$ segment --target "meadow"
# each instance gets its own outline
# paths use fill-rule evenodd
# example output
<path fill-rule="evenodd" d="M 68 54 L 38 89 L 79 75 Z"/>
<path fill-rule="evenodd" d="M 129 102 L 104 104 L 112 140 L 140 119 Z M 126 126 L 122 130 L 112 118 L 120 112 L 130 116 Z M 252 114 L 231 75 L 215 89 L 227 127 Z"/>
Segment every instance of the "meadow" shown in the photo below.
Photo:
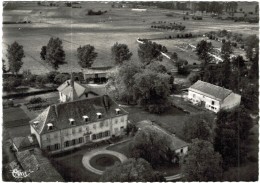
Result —
<path fill-rule="evenodd" d="M 156 38 L 171 34 L 173 32 L 158 30 L 154 30 L 150 28 L 153 21 L 181 22 L 187 27 L 184 33 L 201 33 L 213 30 L 225 29 L 244 34 L 258 34 L 258 24 L 252 24 L 240 22 L 224 21 L 214 19 L 206 17 L 201 21 L 197 21 L 189 20 L 183 21 L 182 16 L 180 11 L 176 11 L 159 9 L 149 9 L 145 12 L 137 12 L 133 11 L 129 8 L 111 8 L 111 3 L 91 2 L 87 2 L 81 3 L 82 8 L 71 8 L 67 7 L 62 3 L 57 7 L 38 6 L 36 2 L 20 3 L 13 7 L 4 9 L 3 14 L 3 19 L 16 21 L 19 20 L 31 20 L 32 24 L 3 24 L 3 55 L 5 59 L 7 46 L 16 41 L 24 47 L 26 57 L 23 60 L 24 64 L 20 71 L 30 69 L 32 73 L 41 74 L 54 70 L 39 58 L 42 45 L 46 45 L 50 37 L 58 37 L 62 39 L 64 49 L 66 53 L 66 60 L 67 64 L 60 66 L 59 72 L 77 72 L 81 71 L 76 54 L 76 49 L 81 45 L 90 44 L 94 46 L 98 55 L 92 67 L 113 66 L 114 62 L 111 58 L 111 46 L 117 42 L 127 44 L 133 55 L 132 59 L 137 61 L 138 57 L 137 53 L 138 47 L 137 38 Z M 89 9 L 96 11 L 108 11 L 104 14 L 99 16 L 85 16 Z M 168 47 L 174 51 L 170 45 L 174 45 L 178 44 L 179 40 L 163 41 L 159 42 Z M 172 12 L 172 18 L 165 15 Z M 183 42 L 189 42 L 189 40 L 184 39 Z M 197 61 L 195 56 L 192 61 Z"/>

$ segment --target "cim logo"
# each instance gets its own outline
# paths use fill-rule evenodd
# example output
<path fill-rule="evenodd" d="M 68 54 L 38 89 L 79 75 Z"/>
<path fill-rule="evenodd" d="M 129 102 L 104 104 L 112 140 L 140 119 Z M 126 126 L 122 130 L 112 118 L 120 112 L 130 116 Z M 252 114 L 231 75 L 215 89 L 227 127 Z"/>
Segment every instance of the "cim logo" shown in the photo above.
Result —
<path fill-rule="evenodd" d="M 27 177 L 32 173 L 34 172 L 30 170 L 26 171 L 22 171 L 17 169 L 13 169 L 11 172 L 12 176 L 17 179 L 21 179 Z"/>

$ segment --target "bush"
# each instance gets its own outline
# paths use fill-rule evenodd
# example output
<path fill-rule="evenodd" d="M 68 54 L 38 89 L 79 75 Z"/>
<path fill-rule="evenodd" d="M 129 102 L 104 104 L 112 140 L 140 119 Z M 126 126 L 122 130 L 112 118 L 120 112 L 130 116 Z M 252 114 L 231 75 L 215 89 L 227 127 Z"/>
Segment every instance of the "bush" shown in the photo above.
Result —
<path fill-rule="evenodd" d="M 70 75 L 61 73 L 57 75 L 56 75 L 54 79 L 54 83 L 58 84 L 62 84 L 63 83 L 67 80 L 70 79 Z"/>
<path fill-rule="evenodd" d="M 36 78 L 35 83 L 39 86 L 44 86 L 47 82 L 48 84 L 48 77 L 44 75 L 40 75 L 36 76 Z"/>
<path fill-rule="evenodd" d="M 7 78 L 5 81 L 4 79 L 3 86 L 3 90 L 6 91 L 12 91 L 17 87 L 21 85 L 22 81 L 22 79 L 17 77 L 11 77 Z"/>
<path fill-rule="evenodd" d="M 32 98 L 29 100 L 29 104 L 36 104 L 45 102 L 45 100 L 44 100 L 40 97 L 34 97 L 36 98 Z"/>
<path fill-rule="evenodd" d="M 14 105 L 14 104 L 13 100 L 4 100 L 3 103 L 3 107 L 13 107 Z"/>
<path fill-rule="evenodd" d="M 49 83 L 54 83 L 54 80 L 57 75 L 61 73 L 58 72 L 56 71 L 52 71 L 48 73 L 47 72 L 46 76 Z"/>

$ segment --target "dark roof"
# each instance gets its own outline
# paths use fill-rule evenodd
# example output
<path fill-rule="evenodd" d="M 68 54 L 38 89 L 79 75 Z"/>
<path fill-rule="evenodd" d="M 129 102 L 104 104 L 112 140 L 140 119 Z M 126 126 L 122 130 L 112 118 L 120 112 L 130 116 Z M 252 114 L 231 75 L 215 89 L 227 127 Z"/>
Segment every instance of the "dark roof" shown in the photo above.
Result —
<path fill-rule="evenodd" d="M 189 89 L 196 92 L 218 100 L 223 100 L 229 95 L 233 92 L 232 91 L 219 86 L 215 85 L 199 80 L 191 86 L 190 87 Z"/>
<path fill-rule="evenodd" d="M 62 177 L 52 165 L 48 159 L 42 155 L 42 151 L 38 148 L 34 148 L 33 150 L 27 150 L 20 152 L 16 152 L 16 156 L 24 171 L 29 171 L 33 172 L 29 174 L 29 178 L 34 182 L 55 182 L 57 181 L 62 182 L 64 181 Z"/>
<path fill-rule="evenodd" d="M 165 134 L 170 138 L 172 142 L 171 146 L 171 150 L 177 150 L 181 148 L 186 147 L 189 145 L 188 143 L 182 140 L 173 134 L 172 134 L 166 130 L 153 123 L 149 120 L 144 120 L 137 123 L 137 127 L 144 128 L 148 126 L 152 126 L 156 128 L 156 129 L 161 131 L 161 132 Z"/>
<path fill-rule="evenodd" d="M 45 133 L 48 131 L 47 126 L 48 122 L 53 124 L 53 131 L 60 129 L 72 128 L 68 120 L 72 117 L 75 121 L 75 125 L 82 125 L 86 123 L 82 120 L 84 115 L 88 116 L 90 122 L 95 122 L 99 120 L 109 119 L 107 118 L 115 117 L 116 115 L 115 109 L 117 108 L 121 109 L 121 113 L 118 115 L 124 115 L 128 113 L 108 96 L 104 95 L 105 96 L 99 96 L 91 98 L 87 98 L 82 100 L 77 100 L 75 101 L 56 104 L 50 106 L 37 117 L 33 120 L 29 122 L 35 129 L 39 134 Z M 97 114 L 98 112 L 102 113 L 102 118 L 100 119 L 97 118 Z M 39 121 L 37 125 L 33 125 L 35 121 Z M 109 107 L 105 107 L 107 102 Z"/>
<path fill-rule="evenodd" d="M 24 137 L 15 137 L 12 139 L 13 143 L 19 151 L 21 149 L 32 148 L 36 146 L 38 146 L 38 142 L 34 134 Z"/>

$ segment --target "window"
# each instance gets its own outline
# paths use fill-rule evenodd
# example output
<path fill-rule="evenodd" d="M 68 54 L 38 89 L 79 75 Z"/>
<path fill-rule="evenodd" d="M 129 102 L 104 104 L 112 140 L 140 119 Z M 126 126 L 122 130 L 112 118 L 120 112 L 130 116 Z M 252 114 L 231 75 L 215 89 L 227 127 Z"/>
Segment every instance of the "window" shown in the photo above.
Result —
<path fill-rule="evenodd" d="M 85 115 L 84 114 L 83 119 L 86 123 L 87 122 L 89 121 L 89 117 Z"/>
<path fill-rule="evenodd" d="M 109 123 L 109 121 L 107 119 L 105 122 L 106 127 L 108 127 Z"/>
<path fill-rule="evenodd" d="M 64 143 L 65 147 L 69 147 L 69 141 L 65 141 Z"/>
<path fill-rule="evenodd" d="M 94 140 L 96 139 L 96 135 L 94 133 L 92 136 L 93 141 Z"/>
<path fill-rule="evenodd" d="M 123 126 L 119 129 L 123 130 L 124 128 L 124 126 Z"/>
<path fill-rule="evenodd" d="M 215 101 L 211 101 L 213 102 L 210 104 L 214 105 L 215 103 Z"/>
<path fill-rule="evenodd" d="M 103 137 L 103 133 L 101 133 L 103 132 L 99 133 L 99 138 L 102 138 Z"/>
<path fill-rule="evenodd" d="M 75 120 L 72 118 L 69 119 L 70 125 L 75 125 Z"/>
<path fill-rule="evenodd" d="M 83 137 L 81 137 L 78 139 L 79 143 L 82 143 L 83 141 Z"/>
<path fill-rule="evenodd" d="M 100 122 L 99 126 L 100 126 L 101 129 L 104 125 L 104 122 Z"/>
<path fill-rule="evenodd" d="M 105 131 L 104 134 L 105 138 L 106 137 L 110 135 L 110 131 Z"/>
<path fill-rule="evenodd" d="M 54 133 L 54 137 L 55 139 L 58 138 L 58 133 Z"/>
<path fill-rule="evenodd" d="M 124 122 L 124 117 L 121 117 L 121 122 Z"/>
<path fill-rule="evenodd" d="M 72 129 L 72 134 L 75 134 L 75 128 Z"/>
<path fill-rule="evenodd" d="M 75 145 L 76 144 L 76 140 L 74 138 L 72 141 L 72 145 Z"/>
<path fill-rule="evenodd" d="M 49 151 L 51 150 L 51 146 L 49 144 L 47 147 L 48 152 Z"/>
<path fill-rule="evenodd" d="M 53 124 L 52 123 L 48 123 L 47 126 L 47 127 L 49 131 L 53 129 Z"/>
<path fill-rule="evenodd" d="M 118 108 L 114 110 L 116 110 L 116 115 L 120 114 L 120 109 Z"/>
<path fill-rule="evenodd" d="M 55 150 L 61 149 L 60 148 L 60 143 L 59 145 L 58 143 L 54 145 Z"/>
<path fill-rule="evenodd" d="M 101 119 L 102 115 L 102 114 L 98 112 L 99 113 L 95 113 L 97 114 L 97 118 L 100 119 Z"/>
<path fill-rule="evenodd" d="M 117 124 L 118 123 L 118 119 L 116 117 L 114 123 Z"/>
<path fill-rule="evenodd" d="M 183 153 L 183 149 L 181 149 L 180 152 Z"/>
<path fill-rule="evenodd" d="M 82 131 L 82 127 L 79 127 L 78 132 L 81 133 Z"/>

